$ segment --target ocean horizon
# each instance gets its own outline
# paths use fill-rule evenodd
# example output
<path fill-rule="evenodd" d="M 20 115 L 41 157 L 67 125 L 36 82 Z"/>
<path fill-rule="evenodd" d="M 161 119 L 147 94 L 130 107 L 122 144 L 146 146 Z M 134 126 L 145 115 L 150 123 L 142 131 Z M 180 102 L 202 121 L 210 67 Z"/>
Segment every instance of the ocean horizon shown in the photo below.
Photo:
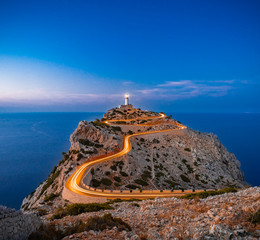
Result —
<path fill-rule="evenodd" d="M 68 152 L 70 145 L 69 138 L 81 120 L 91 121 L 102 117 L 103 112 L 75 112 L 69 113 L 55 112 L 49 113 L 0 113 L 0 200 L 0 204 L 17 209 L 20 208 L 23 198 L 35 190 L 38 185 L 46 179 L 52 169 L 62 158 L 62 152 Z M 259 174 L 260 164 L 260 158 L 257 151 L 259 143 L 260 125 L 260 114 L 255 113 L 177 113 L 166 112 L 167 115 L 172 115 L 174 119 L 180 121 L 185 125 L 193 129 L 203 132 L 211 132 L 218 136 L 218 137 L 228 151 L 233 152 L 241 163 L 241 168 L 244 173 L 246 181 L 253 186 L 260 186 L 260 180 Z"/>

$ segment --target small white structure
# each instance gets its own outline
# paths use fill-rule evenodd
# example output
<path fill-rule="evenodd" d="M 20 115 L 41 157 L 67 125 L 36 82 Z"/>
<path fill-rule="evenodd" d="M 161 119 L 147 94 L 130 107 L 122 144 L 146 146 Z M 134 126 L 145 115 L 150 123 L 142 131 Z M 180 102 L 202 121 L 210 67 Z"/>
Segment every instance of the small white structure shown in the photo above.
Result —
<path fill-rule="evenodd" d="M 133 105 L 129 104 L 129 94 L 126 94 L 124 95 L 125 99 L 125 104 L 124 105 L 120 105 L 117 107 L 125 110 L 133 108 Z"/>
<path fill-rule="evenodd" d="M 129 94 L 125 94 L 125 105 L 129 105 Z"/>

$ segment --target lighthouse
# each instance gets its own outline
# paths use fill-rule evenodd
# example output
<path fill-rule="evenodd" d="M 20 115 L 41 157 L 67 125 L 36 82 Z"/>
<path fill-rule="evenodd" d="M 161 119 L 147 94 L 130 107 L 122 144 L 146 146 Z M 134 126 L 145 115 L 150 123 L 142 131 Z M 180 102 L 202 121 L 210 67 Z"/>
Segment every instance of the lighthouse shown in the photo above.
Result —
<path fill-rule="evenodd" d="M 125 105 L 129 105 L 129 94 L 125 94 Z"/>
<path fill-rule="evenodd" d="M 129 94 L 128 93 L 124 95 L 125 104 L 123 105 L 118 105 L 118 108 L 124 109 L 125 110 L 133 108 L 133 105 L 129 104 Z"/>

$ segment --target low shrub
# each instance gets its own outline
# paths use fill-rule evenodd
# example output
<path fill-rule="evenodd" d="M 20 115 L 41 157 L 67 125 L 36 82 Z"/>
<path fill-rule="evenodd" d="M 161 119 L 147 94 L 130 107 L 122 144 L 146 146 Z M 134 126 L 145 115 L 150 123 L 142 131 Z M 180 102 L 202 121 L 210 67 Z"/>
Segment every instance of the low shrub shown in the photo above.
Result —
<path fill-rule="evenodd" d="M 148 186 L 149 184 L 145 181 L 141 179 L 137 179 L 135 180 L 134 181 L 134 182 L 140 185 L 144 186 Z"/>
<path fill-rule="evenodd" d="M 121 127 L 117 126 L 111 126 L 112 130 L 115 131 L 121 131 Z"/>
<path fill-rule="evenodd" d="M 64 217 L 74 215 L 72 216 L 78 215 L 85 212 L 96 212 L 102 210 L 104 210 L 115 209 L 107 203 L 90 203 L 88 204 L 71 204 L 63 208 L 59 208 L 53 215 L 51 218 L 51 220 L 55 219 L 59 219 Z"/>
<path fill-rule="evenodd" d="M 99 187 L 101 183 L 99 183 L 101 182 L 96 179 L 92 179 L 91 181 L 91 185 L 95 188 Z"/>
<path fill-rule="evenodd" d="M 43 186 L 41 191 L 38 197 L 39 198 L 46 190 L 49 186 L 51 186 L 55 179 L 59 176 L 60 172 L 60 170 L 56 171 L 54 172 L 56 173 L 51 174 L 46 181 L 45 185 Z"/>
<path fill-rule="evenodd" d="M 136 203 L 132 203 L 128 205 L 131 205 L 129 206 L 140 207 L 140 205 Z"/>
<path fill-rule="evenodd" d="M 255 213 L 251 214 L 251 215 L 248 220 L 252 223 L 255 224 L 255 225 L 260 223 L 260 207 Z"/>
<path fill-rule="evenodd" d="M 199 198 L 197 197 L 202 198 L 206 198 L 210 196 L 220 195 L 225 193 L 236 192 L 237 192 L 237 189 L 235 188 L 228 187 L 223 189 L 212 191 L 206 191 L 197 193 L 193 193 L 187 194 L 183 196 L 182 196 L 178 198 L 185 199 L 190 199 Z"/>
<path fill-rule="evenodd" d="M 111 186 L 112 185 L 112 181 L 110 179 L 106 178 L 102 178 L 100 182 L 102 184 L 107 186 Z"/>
<path fill-rule="evenodd" d="M 92 146 L 95 144 L 87 139 L 79 139 L 79 143 L 80 143 L 86 146 Z"/>
<path fill-rule="evenodd" d="M 190 152 L 191 152 L 191 149 L 189 148 L 184 148 L 185 151 Z"/>
<path fill-rule="evenodd" d="M 120 174 L 125 177 L 129 176 L 128 175 L 128 174 L 122 171 L 120 171 Z"/>
<path fill-rule="evenodd" d="M 130 184 L 126 185 L 126 188 L 132 189 L 136 189 L 139 188 L 139 187 L 133 184 Z"/>
<path fill-rule="evenodd" d="M 106 171 L 105 174 L 107 176 L 109 176 L 111 174 L 110 171 Z"/>
<path fill-rule="evenodd" d="M 102 216 L 103 217 L 95 216 L 91 217 L 87 220 L 86 224 L 83 225 L 82 228 L 83 231 L 88 231 L 92 230 L 97 231 L 102 231 L 106 229 L 111 229 L 115 227 L 120 231 L 126 230 L 131 231 L 131 227 L 125 222 L 120 218 L 116 218 L 111 215 L 111 213 L 109 213 Z"/>
<path fill-rule="evenodd" d="M 44 200 L 45 202 L 49 201 L 53 201 L 58 195 L 57 195 L 53 193 L 51 193 L 51 194 L 45 197 Z"/>
<path fill-rule="evenodd" d="M 190 179 L 186 176 L 182 174 L 180 176 L 183 181 L 186 182 L 190 182 Z"/>
<path fill-rule="evenodd" d="M 116 165 L 112 165 L 111 167 L 110 165 L 110 169 L 114 171 L 118 170 L 117 169 L 117 166 Z"/>
<path fill-rule="evenodd" d="M 121 182 L 121 178 L 117 176 L 114 176 L 114 180 L 118 182 Z"/>
<path fill-rule="evenodd" d="M 46 209 L 40 208 L 42 209 L 38 209 L 38 212 L 39 216 L 43 216 L 48 214 L 46 213 L 48 213 Z"/>
<path fill-rule="evenodd" d="M 130 202 L 139 201 L 143 201 L 139 199 L 130 198 L 132 199 L 121 199 L 117 198 L 119 199 L 114 199 L 107 202 L 109 204 L 111 204 L 123 202 Z"/>

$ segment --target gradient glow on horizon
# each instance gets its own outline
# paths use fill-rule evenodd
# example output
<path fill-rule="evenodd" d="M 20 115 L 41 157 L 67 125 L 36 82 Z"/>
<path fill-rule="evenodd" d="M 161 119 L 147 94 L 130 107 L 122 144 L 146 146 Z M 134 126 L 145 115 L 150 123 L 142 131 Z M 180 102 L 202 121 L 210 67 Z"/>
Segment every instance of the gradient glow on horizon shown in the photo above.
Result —
<path fill-rule="evenodd" d="M 192 112 L 260 112 L 259 98 L 260 82 L 260 14 L 260 1 L 189 1 L 103 1 L 8 1 L 0 3 L 0 112 L 31 111 L 103 111 L 123 103 L 125 92 L 130 94 L 130 103 L 138 107 L 161 111 Z"/>

